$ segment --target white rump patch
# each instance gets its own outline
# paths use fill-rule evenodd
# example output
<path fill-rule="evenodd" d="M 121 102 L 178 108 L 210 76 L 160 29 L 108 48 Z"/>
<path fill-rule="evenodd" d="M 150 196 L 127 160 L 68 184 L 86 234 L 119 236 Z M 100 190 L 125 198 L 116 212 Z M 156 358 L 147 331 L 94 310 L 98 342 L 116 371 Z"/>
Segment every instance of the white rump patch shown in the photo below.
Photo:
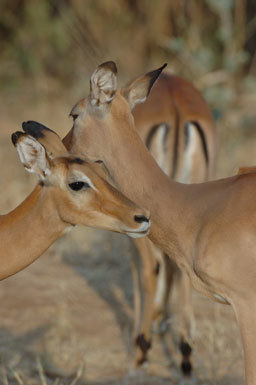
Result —
<path fill-rule="evenodd" d="M 166 153 L 166 145 L 165 141 L 167 128 L 166 124 L 162 124 L 157 127 L 157 128 L 156 132 L 155 132 L 151 142 L 150 148 L 149 150 L 161 169 L 168 175 L 169 168 L 167 164 Z"/>
<path fill-rule="evenodd" d="M 182 171 L 180 176 L 179 181 L 183 183 L 190 183 L 191 181 L 191 176 L 194 165 L 194 158 L 197 154 L 197 152 L 201 150 L 202 143 L 197 129 L 194 125 L 193 123 L 188 123 L 187 126 L 187 146 L 184 152 L 183 157 L 183 164 Z"/>

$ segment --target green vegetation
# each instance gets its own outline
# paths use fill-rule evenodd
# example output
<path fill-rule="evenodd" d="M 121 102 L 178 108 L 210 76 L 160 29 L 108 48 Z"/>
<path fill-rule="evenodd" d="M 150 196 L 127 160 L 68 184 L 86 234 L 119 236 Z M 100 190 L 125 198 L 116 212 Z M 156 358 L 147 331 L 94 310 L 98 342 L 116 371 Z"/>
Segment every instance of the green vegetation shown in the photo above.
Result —
<path fill-rule="evenodd" d="M 195 82 L 204 92 L 206 97 L 216 112 L 216 118 L 221 114 L 221 110 L 231 104 L 237 92 L 237 84 L 248 89 L 254 89 L 255 83 L 254 76 L 256 72 L 256 4 L 254 0 L 202 0 L 198 1 L 188 0 L 178 1 L 166 0 L 48 0 L 2 0 L 0 4 L 0 57 L 1 61 L 0 78 L 2 85 L 10 86 L 17 85 L 20 79 L 29 78 L 50 78 L 60 80 L 64 85 L 76 84 L 100 62 L 110 59 L 116 60 L 122 73 L 128 75 L 149 69 L 160 64 L 164 61 L 168 62 L 170 70 Z"/>

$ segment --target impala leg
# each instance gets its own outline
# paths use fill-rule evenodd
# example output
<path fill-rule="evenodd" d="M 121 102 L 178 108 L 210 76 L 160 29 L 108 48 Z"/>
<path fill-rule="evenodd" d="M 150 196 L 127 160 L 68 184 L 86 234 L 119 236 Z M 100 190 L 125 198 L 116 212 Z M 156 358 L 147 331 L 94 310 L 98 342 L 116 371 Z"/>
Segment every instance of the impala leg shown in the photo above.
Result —
<path fill-rule="evenodd" d="M 172 360 L 172 356 L 170 342 L 166 338 L 169 327 L 168 323 L 170 315 L 169 312 L 169 299 L 173 283 L 174 283 L 174 276 L 177 271 L 177 267 L 175 263 L 170 259 L 168 255 L 161 253 L 161 260 L 157 284 L 157 288 L 155 296 L 154 305 L 154 314 L 153 318 L 154 322 L 154 331 L 160 336 L 163 351 L 171 366 Z M 174 346 L 171 347 L 174 348 Z"/>
<path fill-rule="evenodd" d="M 140 271 L 140 264 L 138 259 L 134 252 L 131 258 L 131 267 L 133 278 L 133 295 L 134 311 L 133 330 L 134 336 L 137 336 L 140 329 L 141 319 L 142 298 L 141 293 Z"/>
<path fill-rule="evenodd" d="M 240 297 L 237 302 L 233 301 L 233 305 L 239 325 L 244 351 L 245 369 L 246 385 L 256 385 L 256 367 L 255 363 L 256 351 L 256 298 L 252 298 L 249 300 L 243 300 L 241 301 Z"/>
<path fill-rule="evenodd" d="M 182 355 L 181 368 L 182 372 L 184 376 L 191 376 L 192 372 L 191 356 L 192 350 L 190 343 L 192 339 L 194 322 L 194 316 L 192 304 L 191 293 L 191 284 L 190 280 L 188 276 L 185 272 L 181 272 L 181 276 L 178 285 L 178 295 L 180 308 L 179 313 L 179 335 L 180 337 L 179 348 Z"/>
<path fill-rule="evenodd" d="M 171 288 L 173 283 L 174 275 L 177 269 L 176 265 L 169 257 L 169 256 L 163 253 L 158 250 L 155 251 L 159 253 L 158 259 L 161 260 L 157 284 L 157 288 L 154 301 L 154 315 L 153 317 L 156 322 L 157 326 L 157 332 L 163 336 L 167 330 L 167 320 L 169 316 L 168 311 L 168 305 L 170 293 Z"/>
<path fill-rule="evenodd" d="M 141 257 L 141 290 L 138 281 L 138 272 L 134 271 L 133 276 L 137 281 L 134 286 L 135 292 L 134 291 L 135 313 L 135 322 L 134 335 L 136 348 L 135 361 L 136 368 L 140 366 L 147 361 L 147 353 L 151 346 L 151 329 L 154 307 L 154 298 L 157 284 L 158 262 L 155 256 L 153 244 L 146 238 L 136 240 L 135 242 Z"/>

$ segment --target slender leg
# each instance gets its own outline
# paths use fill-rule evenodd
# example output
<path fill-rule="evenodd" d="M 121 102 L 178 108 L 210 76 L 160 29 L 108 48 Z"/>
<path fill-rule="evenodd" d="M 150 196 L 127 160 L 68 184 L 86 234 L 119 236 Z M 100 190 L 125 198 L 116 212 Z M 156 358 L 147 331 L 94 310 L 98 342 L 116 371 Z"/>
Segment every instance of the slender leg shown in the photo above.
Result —
<path fill-rule="evenodd" d="M 136 241 L 136 245 L 140 253 L 142 266 L 141 267 L 141 285 L 140 282 L 138 268 L 133 263 L 134 289 L 135 319 L 134 324 L 134 336 L 136 348 L 135 359 L 135 367 L 140 367 L 143 363 L 147 361 L 147 355 L 151 345 L 151 328 L 153 319 L 157 322 L 159 331 L 161 335 L 163 346 L 168 347 L 165 340 L 165 334 L 167 330 L 168 308 L 169 295 L 174 281 L 174 275 L 177 270 L 176 266 L 167 255 L 164 254 L 147 239 L 143 238 Z M 179 346 L 182 356 L 181 369 L 184 376 L 190 376 L 192 373 L 192 365 L 190 360 L 192 351 L 190 344 L 192 331 L 193 319 L 193 311 L 191 301 L 191 287 L 189 278 L 185 273 L 181 273 L 181 278 L 177 281 L 178 285 L 179 307 L 179 331 L 180 341 Z M 169 348 L 165 348 L 166 353 L 170 359 Z"/>
<path fill-rule="evenodd" d="M 156 321 L 159 334 L 163 334 L 167 330 L 166 323 L 169 315 L 168 312 L 168 305 L 170 293 L 173 283 L 174 275 L 177 269 L 176 264 L 165 254 L 159 251 L 157 252 L 162 253 L 158 257 L 161 261 L 159 274 L 158 275 L 157 288 L 154 301 L 154 312 L 153 319 Z"/>
<path fill-rule="evenodd" d="M 134 335 L 136 335 L 136 332 L 139 330 L 141 322 L 141 306 L 142 308 L 141 299 L 141 292 L 140 271 L 140 264 L 136 255 L 133 252 L 131 259 L 131 269 L 133 277 L 133 292 L 134 312 L 134 323 L 133 327 Z"/>
<path fill-rule="evenodd" d="M 138 283 L 135 284 L 135 291 L 134 295 L 135 299 L 135 327 L 134 332 L 136 349 L 135 360 L 136 360 L 135 364 L 137 367 L 142 365 L 147 359 L 147 353 L 151 346 L 151 329 L 154 307 L 154 299 L 157 282 L 157 278 L 159 267 L 159 263 L 156 258 L 154 251 L 155 247 L 148 239 L 145 238 L 136 240 L 136 245 L 140 253 L 142 266 L 141 267 L 141 291 Z M 138 281 L 138 274 L 134 271 L 134 276 Z"/>
<path fill-rule="evenodd" d="M 192 351 L 191 342 L 193 333 L 194 323 L 194 315 L 191 298 L 191 283 L 189 278 L 185 272 L 181 272 L 181 277 L 179 283 L 178 292 L 180 308 L 180 312 L 179 317 L 180 317 L 179 328 L 180 343 L 179 346 L 182 356 L 181 369 L 184 376 L 192 376 L 192 365 L 190 360 Z"/>
<path fill-rule="evenodd" d="M 175 315 L 178 320 L 177 324 L 179 325 L 177 332 L 179 336 L 179 349 L 182 355 L 181 366 L 181 370 L 184 376 L 188 377 L 192 375 L 192 368 L 191 357 L 192 349 L 191 344 L 194 322 L 194 316 L 191 298 L 191 285 L 190 280 L 186 273 L 180 271 L 180 277 L 174 281 L 174 274 L 178 272 L 178 269 L 175 263 L 173 263 L 167 255 L 163 255 L 163 262 L 160 268 L 164 270 L 161 278 L 161 269 L 159 276 L 158 284 L 162 286 L 164 282 L 165 288 L 161 291 L 161 295 L 159 295 L 160 291 L 158 289 L 156 295 L 155 302 L 154 319 L 156 319 L 158 324 L 158 330 L 162 340 L 162 345 L 166 355 L 170 359 L 171 355 L 167 342 L 165 339 L 167 330 L 168 308 L 168 303 L 173 283 L 175 282 L 178 298 L 179 307 L 178 308 Z"/>
<path fill-rule="evenodd" d="M 256 298 L 250 298 L 246 300 L 239 298 L 235 301 L 233 301 L 233 306 L 235 311 L 239 326 L 243 344 L 244 351 L 245 369 L 246 385 L 256 385 L 256 367 L 255 363 L 256 351 Z M 248 295 L 249 298 L 249 292 Z"/>
<path fill-rule="evenodd" d="M 158 277 L 157 288 L 154 303 L 154 313 L 153 317 L 154 323 L 154 331 L 158 334 L 161 341 L 163 351 L 168 360 L 170 365 L 172 361 L 172 356 L 170 344 L 170 340 L 167 342 L 167 333 L 169 330 L 169 323 L 168 323 L 170 315 L 169 312 L 169 299 L 171 291 L 173 286 L 174 280 L 174 276 L 177 271 L 177 267 L 175 263 L 170 259 L 168 255 L 161 253 L 162 262 L 160 265 L 160 269 Z M 173 345 L 172 348 L 176 348 Z"/>

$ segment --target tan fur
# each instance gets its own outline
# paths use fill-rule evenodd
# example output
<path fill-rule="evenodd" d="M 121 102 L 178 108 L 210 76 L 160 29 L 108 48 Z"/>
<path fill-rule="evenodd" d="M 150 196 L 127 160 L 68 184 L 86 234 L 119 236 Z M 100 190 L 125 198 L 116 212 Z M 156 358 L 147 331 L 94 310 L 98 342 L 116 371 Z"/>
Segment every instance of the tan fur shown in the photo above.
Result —
<path fill-rule="evenodd" d="M 237 174 L 240 175 L 240 174 L 255 173 L 256 171 L 256 166 L 244 166 L 240 167 Z"/>
<path fill-rule="evenodd" d="M 233 305 L 242 336 L 245 356 L 246 385 L 256 385 L 256 368 L 254 362 L 256 351 L 256 293 L 256 253 L 255 249 L 256 237 L 256 201 L 255 197 L 256 185 L 256 175 L 251 173 L 206 183 L 185 185 L 170 180 L 158 166 L 147 150 L 136 132 L 129 105 L 121 90 L 117 90 L 109 110 L 99 120 L 92 112 L 77 118 L 74 125 L 73 146 L 76 150 L 86 151 L 87 156 L 104 162 L 112 177 L 119 189 L 138 204 L 150 208 L 152 223 L 149 238 L 176 262 L 178 266 L 188 274 L 195 289 L 213 299 Z"/>
<path fill-rule="evenodd" d="M 9 214 L 0 216 L 0 241 L 1 247 L 0 258 L 1 262 L 0 279 L 4 279 L 26 267 L 36 259 L 57 239 L 65 233 L 66 229 L 78 224 L 111 230 L 126 234 L 132 232 L 142 236 L 145 232 L 145 223 L 139 223 L 135 221 L 135 215 L 143 215 L 148 218 L 149 212 L 138 207 L 114 188 L 105 180 L 101 167 L 84 160 L 78 159 L 66 152 L 60 157 L 52 158 L 50 163 L 42 161 L 43 156 L 47 156 L 44 149 L 38 141 L 28 135 L 18 132 L 14 138 L 22 160 L 25 165 L 27 153 L 30 169 L 41 175 L 44 166 L 49 168 L 47 175 L 43 177 L 43 180 L 28 197 L 28 198 Z M 81 191 L 77 192 L 70 189 L 69 184 L 79 179 L 80 175 L 89 179 L 95 188 L 88 188 L 88 191 Z M 62 152 L 64 147 L 59 137 L 54 144 L 54 150 L 58 153 Z M 47 149 L 47 142 L 45 135 L 42 139 Z M 53 146 L 49 143 L 50 151 L 52 151 Z M 52 134 L 48 132 L 49 138 L 53 138 Z M 34 144 L 32 153 L 29 148 Z M 36 165 L 41 161 L 42 167 Z M 146 227 L 150 227 L 148 221 Z M 37 158 L 40 153 L 40 159 Z"/>
<path fill-rule="evenodd" d="M 156 132 L 149 150 L 159 165 L 166 174 L 178 181 L 186 183 L 196 183 L 203 182 L 213 176 L 216 162 L 217 144 L 217 130 L 208 105 L 193 85 L 185 80 L 169 74 L 161 74 L 145 103 L 139 104 L 132 111 L 137 132 L 145 143 L 151 129 L 156 125 L 168 125 L 168 132 L 163 144 L 163 134 L 158 140 Z M 190 282 L 187 274 L 183 272 L 179 280 L 173 280 L 173 276 L 177 273 L 177 268 L 147 239 L 136 241 L 142 261 L 142 293 L 135 293 L 137 305 L 135 309 L 135 342 L 139 335 L 144 335 L 149 342 L 151 338 L 152 319 L 156 319 L 160 330 L 168 314 L 167 306 L 169 295 L 169 289 L 174 281 L 179 286 L 179 300 L 181 304 L 179 312 L 180 326 L 179 330 L 183 340 L 191 341 L 194 315 L 191 302 L 190 287 Z M 195 121 L 200 124 L 206 138 L 209 159 L 207 165 L 201 139 L 196 131 L 193 147 L 194 153 L 189 153 L 189 148 L 192 137 L 186 145 L 185 126 L 190 121 Z M 147 360 L 147 352 L 143 351 L 138 347 L 136 353 L 136 366 Z M 176 172 L 174 172 L 174 155 L 176 143 L 176 135 L 178 136 L 176 149 L 177 153 L 177 159 Z M 153 267 L 160 262 L 160 270 L 164 272 L 157 277 Z M 132 264 L 135 283 L 138 274 L 134 270 L 135 264 Z M 161 294 L 158 290 L 156 299 L 156 289 L 162 285 Z M 136 282 L 135 289 L 141 286 Z M 164 276 L 165 282 L 159 282 Z M 147 241 L 151 245 L 146 245 Z M 142 313 L 137 309 L 142 309 Z"/>

